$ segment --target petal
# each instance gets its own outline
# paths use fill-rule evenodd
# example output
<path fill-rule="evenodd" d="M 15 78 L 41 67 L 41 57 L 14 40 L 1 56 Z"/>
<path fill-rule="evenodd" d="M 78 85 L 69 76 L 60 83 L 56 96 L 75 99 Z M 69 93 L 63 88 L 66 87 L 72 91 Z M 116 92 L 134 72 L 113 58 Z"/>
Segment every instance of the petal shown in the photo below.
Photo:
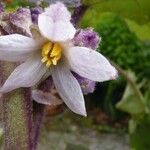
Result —
<path fill-rule="evenodd" d="M 76 31 L 73 25 L 68 21 L 57 21 L 54 25 L 54 33 L 52 39 L 53 37 L 53 41 L 60 42 L 62 42 L 73 39 L 74 36 Z"/>
<path fill-rule="evenodd" d="M 51 40 L 53 35 L 54 29 L 54 23 L 51 17 L 48 16 L 43 13 L 39 15 L 38 22 L 39 29 L 42 35 L 46 38 L 50 40 Z"/>
<path fill-rule="evenodd" d="M 60 42 L 72 39 L 74 36 L 76 31 L 74 27 L 73 26 L 70 21 L 62 21 L 62 20 L 55 22 L 53 22 L 52 18 L 51 18 L 45 14 L 44 13 L 39 15 L 38 24 L 40 31 L 43 36 L 51 41 Z"/>
<path fill-rule="evenodd" d="M 32 98 L 38 103 L 48 105 L 59 105 L 63 103 L 60 99 L 57 98 L 49 92 L 44 92 L 40 90 L 33 90 L 32 93 Z"/>
<path fill-rule="evenodd" d="M 37 58 L 39 57 L 35 57 L 31 59 L 26 61 L 26 62 L 17 67 L 11 74 L 6 81 L 0 90 L 0 92 L 5 93 L 6 93 L 15 89 L 22 87 L 30 87 L 34 85 L 38 82 L 39 82 L 39 81 L 45 73 L 47 68 L 42 64 L 40 59 Z"/>
<path fill-rule="evenodd" d="M 46 8 L 45 11 L 46 15 L 50 16 L 53 20 L 54 22 L 62 20 L 65 21 L 70 21 L 71 19 L 71 15 L 69 11 L 67 9 L 63 3 L 59 2 L 58 2 L 55 4 L 50 5 L 50 7 Z"/>
<path fill-rule="evenodd" d="M 40 48 L 41 44 L 42 43 L 38 42 L 31 38 L 17 34 L 11 34 L 13 35 L 0 36 L 0 60 L 7 61 L 22 61 L 26 60 L 30 56 L 37 50 Z"/>
<path fill-rule="evenodd" d="M 69 108 L 74 112 L 81 115 L 86 116 L 85 104 L 82 92 L 79 84 L 70 71 L 65 65 L 61 63 L 62 64 L 58 64 L 56 67 L 52 68 L 52 77 L 56 88 L 60 96 Z"/>
<path fill-rule="evenodd" d="M 117 77 L 117 72 L 116 70 L 109 62 L 104 56 L 97 52 L 87 48 L 83 47 L 73 47 L 68 51 L 68 55 L 67 55 L 71 69 L 75 72 L 81 76 L 89 79 L 95 81 L 102 82 L 107 80 L 114 79 Z"/>

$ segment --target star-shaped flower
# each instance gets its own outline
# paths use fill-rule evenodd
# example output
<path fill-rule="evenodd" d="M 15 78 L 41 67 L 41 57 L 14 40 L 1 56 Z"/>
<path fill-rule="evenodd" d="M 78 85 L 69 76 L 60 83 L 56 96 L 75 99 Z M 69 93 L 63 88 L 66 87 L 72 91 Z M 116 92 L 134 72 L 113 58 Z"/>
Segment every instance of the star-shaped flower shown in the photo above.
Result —
<path fill-rule="evenodd" d="M 67 9 L 62 3 L 56 3 L 47 8 L 43 13 L 39 15 L 38 24 L 39 30 L 42 36 L 40 39 L 36 39 L 17 34 L 8 35 L 0 37 L 0 60 L 6 61 L 17 62 L 24 62 L 16 68 L 11 74 L 3 85 L 0 90 L 1 93 L 6 93 L 18 88 L 23 87 L 31 87 L 35 85 L 40 82 L 43 77 L 47 74 L 51 75 L 53 79 L 56 88 L 60 96 L 69 108 L 73 111 L 79 114 L 86 116 L 85 104 L 82 92 L 79 84 L 76 79 L 72 74 L 71 71 L 75 72 L 81 76 L 89 79 L 95 81 L 101 82 L 112 79 L 116 78 L 117 74 L 116 70 L 109 62 L 106 58 L 99 53 L 91 49 L 85 47 L 73 46 L 71 41 L 74 37 L 76 31 L 74 27 L 70 22 L 71 18 L 71 14 Z"/>

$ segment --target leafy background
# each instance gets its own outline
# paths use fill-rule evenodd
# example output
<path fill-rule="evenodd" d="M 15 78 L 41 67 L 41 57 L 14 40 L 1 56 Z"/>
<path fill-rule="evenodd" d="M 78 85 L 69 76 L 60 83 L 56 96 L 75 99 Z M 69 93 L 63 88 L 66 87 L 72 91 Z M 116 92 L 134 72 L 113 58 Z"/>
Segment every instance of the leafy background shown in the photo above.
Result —
<path fill-rule="evenodd" d="M 118 110 L 125 112 L 130 115 L 129 124 L 129 131 L 131 148 L 135 150 L 146 150 L 150 149 L 149 140 L 149 126 L 150 122 L 149 117 L 150 117 L 149 112 L 150 90 L 149 92 L 150 62 L 149 63 L 150 53 L 150 1 L 146 0 L 141 1 L 137 0 L 128 0 L 124 1 L 114 0 L 101 0 L 101 2 L 95 1 L 85 1 L 85 3 L 90 3 L 92 5 L 86 13 L 81 23 L 81 27 L 89 27 L 89 22 L 102 37 L 102 42 L 99 48 L 99 51 L 109 58 L 121 69 L 119 80 L 108 83 L 104 86 L 106 93 L 98 96 L 99 91 L 99 87 L 93 95 L 98 99 L 98 97 L 103 97 L 100 106 L 112 119 L 122 118 L 121 114 Z"/>

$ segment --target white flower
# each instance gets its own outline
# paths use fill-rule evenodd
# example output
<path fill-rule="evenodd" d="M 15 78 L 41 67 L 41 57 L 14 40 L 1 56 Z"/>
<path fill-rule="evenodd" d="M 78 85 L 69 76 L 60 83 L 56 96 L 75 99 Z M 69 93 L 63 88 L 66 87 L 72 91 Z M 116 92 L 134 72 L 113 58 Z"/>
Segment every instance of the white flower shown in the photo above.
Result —
<path fill-rule="evenodd" d="M 0 60 L 15 62 L 19 61 L 24 62 L 15 69 L 11 74 L 4 84 L 0 89 L 1 93 L 6 93 L 18 88 L 23 87 L 31 87 L 37 84 L 45 74 L 49 73 L 52 77 L 56 88 L 59 94 L 68 107 L 73 111 L 79 114 L 86 116 L 85 104 L 82 92 L 79 84 L 75 78 L 72 74 L 71 71 L 75 72 L 81 76 L 92 80 L 100 82 L 116 78 L 117 73 L 116 69 L 110 64 L 106 58 L 97 52 L 93 50 L 89 49 L 85 47 L 75 47 L 69 43 L 73 38 L 76 31 L 70 21 L 71 17 L 70 13 L 65 6 L 61 3 L 57 3 L 52 5 L 48 8 L 39 17 L 38 21 L 38 25 L 42 38 L 37 40 L 32 38 L 21 35 L 15 34 L 3 36 L 0 37 Z"/>

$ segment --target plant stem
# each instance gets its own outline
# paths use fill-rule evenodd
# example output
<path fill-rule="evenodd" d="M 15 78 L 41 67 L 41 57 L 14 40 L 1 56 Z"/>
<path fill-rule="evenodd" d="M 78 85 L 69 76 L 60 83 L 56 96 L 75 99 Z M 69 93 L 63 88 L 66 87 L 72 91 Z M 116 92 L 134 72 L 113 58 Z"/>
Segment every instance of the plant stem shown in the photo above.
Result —
<path fill-rule="evenodd" d="M 32 147 L 31 139 L 32 123 L 32 105 L 31 94 L 31 90 L 26 88 L 26 89 L 21 88 L 21 89 L 16 90 L 7 94 L 8 95 L 3 95 L 3 105 L 2 105 L 4 128 L 4 150 L 33 150 Z M 4 64 L 0 67 L 2 68 L 3 66 L 3 81 L 5 80 L 10 73 L 14 69 L 15 65 L 14 64 L 6 63 L 2 63 Z"/>
<path fill-rule="evenodd" d="M 32 134 L 33 140 L 33 150 L 35 150 L 37 146 L 40 133 L 42 124 L 43 122 L 44 115 L 45 113 L 44 114 L 45 110 L 45 105 L 39 104 L 35 102 L 33 103 L 34 117 L 34 121 L 33 136 Z"/>
<path fill-rule="evenodd" d="M 80 6 L 75 8 L 75 9 L 72 15 L 72 22 L 76 27 L 84 15 L 86 11 L 88 8 L 88 6 L 86 5 L 82 5 Z"/>

